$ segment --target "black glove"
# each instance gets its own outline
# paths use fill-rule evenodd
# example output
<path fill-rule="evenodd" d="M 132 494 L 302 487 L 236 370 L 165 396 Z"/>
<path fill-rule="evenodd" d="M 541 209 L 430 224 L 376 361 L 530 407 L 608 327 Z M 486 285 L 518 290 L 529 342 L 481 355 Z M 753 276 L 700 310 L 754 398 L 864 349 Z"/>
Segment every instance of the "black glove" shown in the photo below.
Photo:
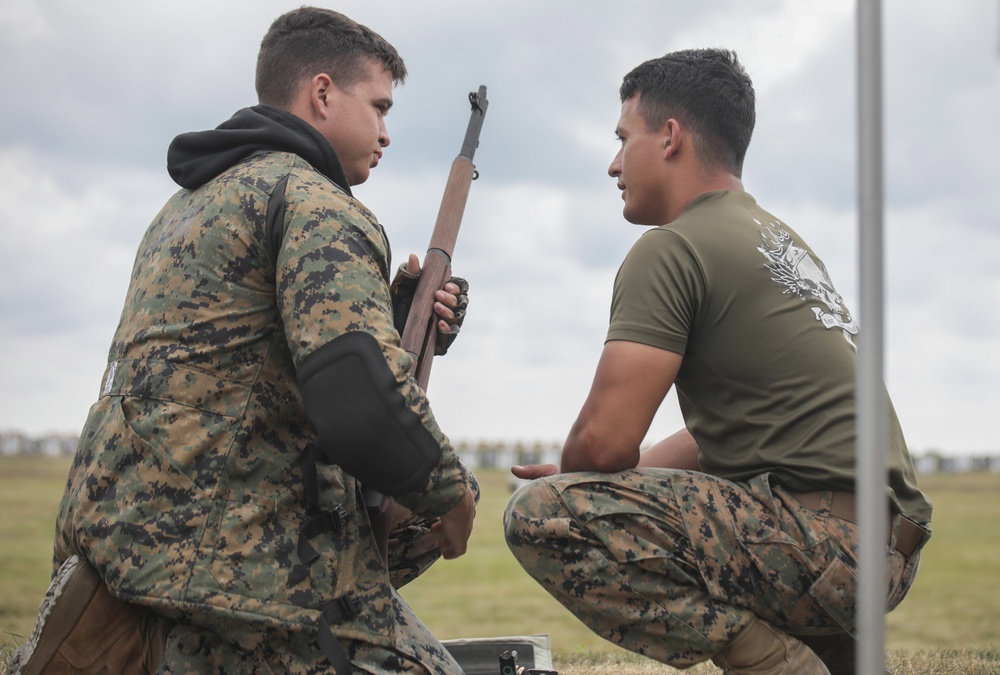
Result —
<path fill-rule="evenodd" d="M 406 269 L 405 265 L 401 265 L 390 286 L 390 296 L 393 308 L 393 324 L 397 331 L 402 335 L 417 287 L 419 276 L 410 274 Z M 452 283 L 458 286 L 460 290 L 457 294 L 457 305 L 453 308 L 454 318 L 444 320 L 451 326 L 451 331 L 448 333 L 436 332 L 435 356 L 445 355 L 457 336 L 464 321 L 468 304 L 468 283 L 465 279 L 458 277 L 452 277 L 445 283 Z M 435 312 L 434 317 L 436 322 L 439 318 Z"/>
<path fill-rule="evenodd" d="M 469 300 L 468 296 L 469 284 L 464 278 L 452 277 L 445 283 L 452 283 L 459 287 L 456 306 L 452 309 L 454 316 L 450 319 L 443 319 L 452 327 L 449 333 L 443 333 L 438 331 L 436 336 L 435 355 L 445 355 L 459 333 L 465 318 Z"/>

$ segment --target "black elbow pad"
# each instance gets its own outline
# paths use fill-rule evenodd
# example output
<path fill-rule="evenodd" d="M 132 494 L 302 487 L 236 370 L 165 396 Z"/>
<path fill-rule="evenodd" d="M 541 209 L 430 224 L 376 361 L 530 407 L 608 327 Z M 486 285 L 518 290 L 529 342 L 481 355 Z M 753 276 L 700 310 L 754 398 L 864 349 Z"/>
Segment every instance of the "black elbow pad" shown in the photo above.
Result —
<path fill-rule="evenodd" d="M 429 430 L 423 426 L 420 417 L 407 406 L 376 339 L 366 332 L 350 332 L 337 337 L 308 356 L 298 368 L 299 387 L 311 421 L 319 434 L 320 446 L 319 459 L 339 466 L 368 487 L 391 497 L 424 488 L 432 470 L 440 460 L 442 449 Z"/>

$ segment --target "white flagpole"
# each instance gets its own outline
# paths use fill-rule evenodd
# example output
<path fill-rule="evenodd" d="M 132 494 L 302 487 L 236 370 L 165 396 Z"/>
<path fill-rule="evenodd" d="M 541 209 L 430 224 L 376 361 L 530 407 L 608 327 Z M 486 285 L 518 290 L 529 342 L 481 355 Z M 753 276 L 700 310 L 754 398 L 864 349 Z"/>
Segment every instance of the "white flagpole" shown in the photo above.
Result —
<path fill-rule="evenodd" d="M 883 675 L 885 660 L 886 543 L 888 538 L 888 516 L 886 452 L 888 439 L 887 404 L 883 387 L 883 287 L 883 170 L 881 0 L 857 0 L 858 43 L 859 203 L 860 322 L 857 392 L 857 493 L 859 520 L 859 556 L 857 672 L 863 675 Z"/>

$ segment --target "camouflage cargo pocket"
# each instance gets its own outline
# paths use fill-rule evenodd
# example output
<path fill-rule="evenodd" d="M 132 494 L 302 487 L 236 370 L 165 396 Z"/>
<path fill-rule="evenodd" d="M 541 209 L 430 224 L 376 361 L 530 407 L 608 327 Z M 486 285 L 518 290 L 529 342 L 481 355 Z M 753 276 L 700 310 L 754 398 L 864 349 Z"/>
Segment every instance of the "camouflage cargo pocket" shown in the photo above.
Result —
<path fill-rule="evenodd" d="M 75 514 L 77 535 L 82 547 L 107 583 L 124 597 L 162 598 L 176 595 L 178 580 L 186 577 L 206 520 L 208 497 L 187 475 L 156 448 L 135 432 L 130 423 L 131 410 L 127 399 L 115 397 L 110 400 L 98 434 L 91 441 L 92 447 L 101 448 L 87 471 L 87 483 L 106 487 L 83 494 Z"/>
<path fill-rule="evenodd" d="M 747 545 L 774 544 L 800 550 L 812 549 L 828 540 L 827 518 L 799 504 L 781 488 L 774 485 L 775 480 L 772 474 L 762 474 L 741 485 L 746 489 L 727 489 L 724 494 L 726 503 L 736 528 L 738 538 Z"/>
<path fill-rule="evenodd" d="M 233 494 L 221 505 L 221 516 L 215 533 L 211 566 L 211 573 L 223 591 L 246 597 L 278 599 L 287 595 L 286 580 L 291 568 L 299 562 L 294 546 L 298 536 L 298 525 L 278 516 L 276 502 L 251 493 Z"/>
<path fill-rule="evenodd" d="M 857 576 L 854 568 L 839 557 L 834 557 L 830 563 L 809 589 L 809 594 L 823 609 L 830 618 L 842 629 L 853 634 L 856 616 Z"/>
<path fill-rule="evenodd" d="M 183 475 L 188 483 L 192 483 L 205 492 L 213 492 L 223 470 L 234 438 L 236 422 L 234 418 L 177 401 L 137 397 L 124 397 L 121 402 L 122 412 L 132 432 L 138 437 L 171 468 L 172 473 Z"/>

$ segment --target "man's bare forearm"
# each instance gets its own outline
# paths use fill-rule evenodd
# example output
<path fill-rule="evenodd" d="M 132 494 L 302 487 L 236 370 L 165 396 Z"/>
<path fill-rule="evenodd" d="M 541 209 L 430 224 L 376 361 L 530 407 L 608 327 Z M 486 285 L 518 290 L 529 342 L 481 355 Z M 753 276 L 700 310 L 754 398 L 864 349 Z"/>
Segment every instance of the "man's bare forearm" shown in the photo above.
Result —
<path fill-rule="evenodd" d="M 638 463 L 639 468 L 666 468 L 699 471 L 700 467 L 698 459 L 698 445 L 687 429 L 682 429 L 659 442 L 641 453 Z"/>
<path fill-rule="evenodd" d="M 560 462 L 561 472 L 590 471 L 609 473 L 634 468 L 639 459 L 639 449 L 638 444 L 621 445 L 621 436 L 617 438 L 608 437 L 600 438 L 583 427 L 579 419 L 571 431 L 564 446 Z"/>

